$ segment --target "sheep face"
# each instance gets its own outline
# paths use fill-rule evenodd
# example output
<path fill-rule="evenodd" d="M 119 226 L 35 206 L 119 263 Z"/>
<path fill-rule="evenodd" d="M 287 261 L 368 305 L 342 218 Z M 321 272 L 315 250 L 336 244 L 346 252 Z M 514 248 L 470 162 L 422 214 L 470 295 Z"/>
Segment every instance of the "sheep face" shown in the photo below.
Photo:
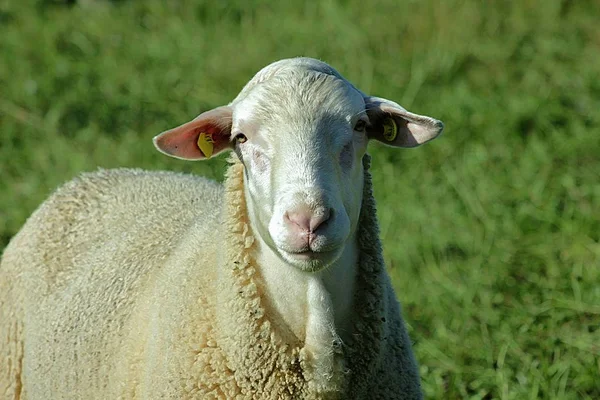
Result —
<path fill-rule="evenodd" d="M 232 136 L 238 140 L 235 150 L 245 166 L 246 195 L 253 228 L 263 241 L 286 262 L 306 271 L 320 270 L 333 262 L 338 258 L 357 225 L 362 197 L 363 172 L 361 160 L 367 145 L 366 127 L 369 122 L 362 94 L 346 82 L 334 76 L 311 72 L 275 77 L 254 88 L 247 96 L 233 107 Z"/>
<path fill-rule="evenodd" d="M 370 138 L 395 147 L 412 147 L 436 137 L 443 130 L 440 121 L 411 113 L 389 100 L 366 96 L 355 88 L 328 65 L 312 59 L 284 60 L 264 69 L 248 84 L 232 104 L 203 113 L 195 120 L 157 136 L 154 141 L 157 148 L 168 155 L 185 159 L 205 159 L 224 150 L 234 150 L 245 166 L 245 188 L 249 214 L 254 233 L 284 261 L 304 271 L 318 271 L 334 263 L 354 237 L 359 217 L 363 186 L 362 158 Z"/>

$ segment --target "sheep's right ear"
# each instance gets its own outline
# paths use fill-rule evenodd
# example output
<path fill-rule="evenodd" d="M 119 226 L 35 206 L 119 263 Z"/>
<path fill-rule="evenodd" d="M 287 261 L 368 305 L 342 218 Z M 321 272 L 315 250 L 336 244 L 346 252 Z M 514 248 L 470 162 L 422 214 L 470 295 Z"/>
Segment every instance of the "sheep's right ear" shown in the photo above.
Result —
<path fill-rule="evenodd" d="M 160 152 L 173 157 L 186 160 L 199 160 L 206 159 L 223 151 L 233 149 L 234 145 L 230 140 L 232 119 L 232 109 L 228 106 L 222 106 L 201 114 L 193 120 L 170 130 L 163 132 L 156 136 L 153 140 L 155 146 Z"/>

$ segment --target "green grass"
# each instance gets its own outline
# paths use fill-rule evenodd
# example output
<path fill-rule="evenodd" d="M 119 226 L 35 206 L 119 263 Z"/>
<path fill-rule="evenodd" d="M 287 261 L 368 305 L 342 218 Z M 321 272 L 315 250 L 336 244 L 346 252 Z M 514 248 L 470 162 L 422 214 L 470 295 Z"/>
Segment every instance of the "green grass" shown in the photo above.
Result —
<path fill-rule="evenodd" d="M 202 111 L 230 101 L 250 77 L 263 66 L 280 58 L 303 55 L 324 59 L 367 93 L 394 99 L 412 111 L 437 117 L 447 124 L 442 138 L 417 150 L 396 151 L 372 144 L 373 170 L 386 258 L 413 337 L 427 397 L 446 399 L 600 399 L 600 83 L 600 4 L 595 1 L 539 1 L 503 2 L 445 1 L 373 1 L 368 6 L 357 0 L 321 1 L 308 4 L 260 1 L 123 1 L 111 2 L 88 0 L 70 8 L 62 2 L 3 0 L 0 5 L 0 246 L 4 247 L 34 209 L 56 186 L 83 171 L 120 166 L 188 171 L 220 178 L 226 162 L 220 159 L 204 163 L 185 163 L 156 153 L 150 140 L 156 133 L 186 121 Z"/>

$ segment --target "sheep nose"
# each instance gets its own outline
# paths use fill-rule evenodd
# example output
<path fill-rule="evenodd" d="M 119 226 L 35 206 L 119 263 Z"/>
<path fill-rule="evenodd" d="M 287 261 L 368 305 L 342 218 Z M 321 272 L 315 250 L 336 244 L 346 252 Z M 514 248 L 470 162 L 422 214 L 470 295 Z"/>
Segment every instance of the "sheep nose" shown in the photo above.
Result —
<path fill-rule="evenodd" d="M 314 233 L 330 219 L 332 215 L 332 210 L 328 208 L 322 207 L 312 210 L 304 205 L 293 210 L 286 212 L 284 217 L 287 222 L 295 229 L 310 233 Z"/>

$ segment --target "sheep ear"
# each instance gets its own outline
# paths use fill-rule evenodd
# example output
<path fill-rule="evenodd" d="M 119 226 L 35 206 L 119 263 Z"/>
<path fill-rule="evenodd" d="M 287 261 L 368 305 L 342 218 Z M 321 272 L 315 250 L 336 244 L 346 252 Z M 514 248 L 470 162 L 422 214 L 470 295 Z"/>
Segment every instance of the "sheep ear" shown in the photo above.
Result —
<path fill-rule="evenodd" d="M 153 140 L 155 146 L 160 152 L 176 158 L 187 160 L 199 160 L 206 159 L 223 151 L 232 149 L 234 145 L 230 140 L 231 133 L 232 115 L 231 107 L 227 106 L 223 106 L 203 113 L 193 120 L 182 125 L 159 134 Z"/>
<path fill-rule="evenodd" d="M 371 123 L 367 130 L 368 137 L 379 141 L 387 145 L 395 147 L 415 147 L 428 141 L 433 139 L 441 134 L 444 126 L 442 122 L 430 117 L 414 114 L 406 110 L 396 103 L 386 99 L 375 97 L 365 97 L 366 111 L 369 117 Z"/>

